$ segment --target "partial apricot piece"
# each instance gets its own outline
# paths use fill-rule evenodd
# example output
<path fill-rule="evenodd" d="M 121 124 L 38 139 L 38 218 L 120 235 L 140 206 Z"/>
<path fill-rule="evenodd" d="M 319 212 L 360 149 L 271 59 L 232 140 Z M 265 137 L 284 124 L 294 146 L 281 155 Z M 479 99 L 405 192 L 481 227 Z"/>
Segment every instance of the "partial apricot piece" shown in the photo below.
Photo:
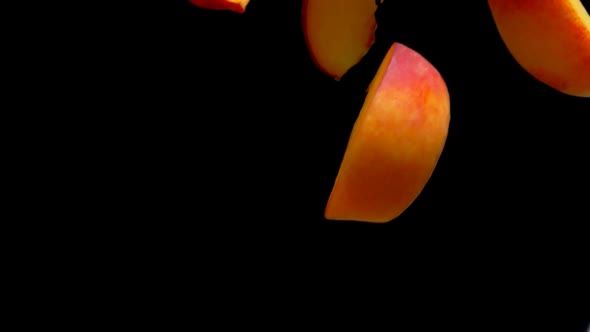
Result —
<path fill-rule="evenodd" d="M 198 7 L 206 9 L 217 10 L 230 10 L 239 13 L 244 13 L 247 6 L 250 0 L 189 0 L 189 2 Z"/>
<path fill-rule="evenodd" d="M 590 97 L 590 17 L 580 0 L 489 0 L 488 4 L 501 37 L 510 52 L 515 59 L 527 72 L 540 81 L 560 92 L 573 96 L 584 97 Z"/>
<path fill-rule="evenodd" d="M 302 8 L 303 30 L 307 47 L 314 62 L 319 69 L 326 74 L 338 80 L 352 67 L 360 61 L 374 43 L 374 35 L 377 25 L 375 15 L 377 5 L 375 0 L 304 0 Z"/>
<path fill-rule="evenodd" d="M 446 141 L 450 119 L 450 100 L 446 84 L 437 70 L 417 52 L 399 43 L 394 43 L 388 52 L 369 87 L 367 96 L 354 126 L 334 185 L 325 210 L 325 219 L 382 223 L 390 221 L 405 211 L 421 192 L 434 171 Z"/>

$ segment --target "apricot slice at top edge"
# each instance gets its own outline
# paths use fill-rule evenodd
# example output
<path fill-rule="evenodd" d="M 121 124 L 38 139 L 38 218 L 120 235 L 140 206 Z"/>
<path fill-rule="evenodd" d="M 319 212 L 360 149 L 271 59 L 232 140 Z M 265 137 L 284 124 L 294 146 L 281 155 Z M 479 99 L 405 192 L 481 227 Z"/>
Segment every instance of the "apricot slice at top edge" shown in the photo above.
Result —
<path fill-rule="evenodd" d="M 530 0 L 488 0 L 488 4 L 500 35 L 511 55 L 527 72 L 538 80 L 558 91 L 570 95 L 580 97 L 590 97 L 590 15 L 580 0 L 554 0 L 550 1 Z"/>
<path fill-rule="evenodd" d="M 316 66 L 324 73 L 338 80 L 352 67 L 360 61 L 374 43 L 374 35 L 377 25 L 375 14 L 378 7 L 375 0 L 303 0 L 302 13 L 302 24 L 307 48 Z"/>
<path fill-rule="evenodd" d="M 249 0 L 189 0 L 189 2 L 196 6 L 204 9 L 219 10 L 230 10 L 234 12 L 240 13 L 244 13 L 249 2 Z"/>

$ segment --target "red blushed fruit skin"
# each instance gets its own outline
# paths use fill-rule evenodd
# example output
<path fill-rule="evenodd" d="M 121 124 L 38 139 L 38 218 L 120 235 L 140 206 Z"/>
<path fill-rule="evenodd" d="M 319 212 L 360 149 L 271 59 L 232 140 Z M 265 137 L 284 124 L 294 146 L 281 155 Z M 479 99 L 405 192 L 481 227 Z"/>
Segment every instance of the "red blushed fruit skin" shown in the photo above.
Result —
<path fill-rule="evenodd" d="M 450 121 L 450 99 L 446 84 L 438 71 L 425 59 L 415 51 L 399 43 L 395 43 L 388 53 L 369 88 L 369 92 L 352 132 L 344 157 L 325 211 L 325 218 L 331 220 L 346 220 L 384 223 L 395 219 L 417 198 L 432 175 L 445 144 Z"/>
<path fill-rule="evenodd" d="M 588 14 L 576 0 L 488 0 L 492 15 L 501 36 L 508 49 L 517 62 L 532 76 L 549 86 L 563 93 L 581 97 L 590 97 L 590 26 L 588 26 Z"/>
<path fill-rule="evenodd" d="M 230 10 L 237 13 L 244 13 L 249 0 L 245 0 L 234 2 L 227 0 L 189 0 L 190 3 L 196 6 L 204 9 L 217 10 Z"/>

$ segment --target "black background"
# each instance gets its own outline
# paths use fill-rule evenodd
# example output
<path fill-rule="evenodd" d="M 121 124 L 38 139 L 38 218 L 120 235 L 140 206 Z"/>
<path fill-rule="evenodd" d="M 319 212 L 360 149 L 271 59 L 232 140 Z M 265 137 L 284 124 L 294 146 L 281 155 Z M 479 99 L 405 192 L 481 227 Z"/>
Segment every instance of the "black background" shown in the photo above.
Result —
<path fill-rule="evenodd" d="M 186 217 L 228 221 L 235 220 L 258 220 L 288 227 L 330 227 L 393 233 L 422 229 L 474 231 L 554 229 L 575 233 L 588 217 L 585 207 L 589 165 L 585 153 L 589 140 L 585 120 L 590 101 L 558 93 L 532 78 L 514 61 L 500 39 L 486 4 L 434 4 L 386 2 L 378 12 L 377 42 L 368 55 L 339 82 L 326 77 L 313 64 L 306 50 L 302 32 L 299 1 L 253 1 L 245 14 L 203 10 L 179 0 L 154 8 L 157 12 L 135 14 L 146 20 L 134 25 L 123 46 L 142 45 L 130 53 L 119 79 L 132 97 L 135 127 L 144 136 L 137 136 L 137 148 L 153 152 L 143 165 L 151 175 L 155 186 L 163 186 Z M 439 70 L 446 81 L 451 97 L 451 123 L 446 147 L 433 176 L 415 203 L 392 223 L 380 225 L 325 221 L 323 212 L 353 124 L 363 102 L 365 90 L 388 48 L 396 40 L 419 52 Z"/>
<path fill-rule="evenodd" d="M 386 0 L 378 12 L 377 42 L 366 57 L 338 83 L 321 73 L 314 65 L 306 49 L 301 24 L 301 1 L 252 0 L 244 14 L 200 9 L 180 0 L 145 3 L 129 16 L 122 15 L 125 28 L 110 41 L 116 46 L 101 54 L 118 63 L 105 89 L 117 102 L 105 105 L 110 115 L 104 137 L 114 137 L 106 166 L 109 195 L 104 198 L 105 207 L 117 207 L 115 215 L 131 221 L 132 226 L 114 226 L 124 241 L 138 240 L 144 243 L 136 252 L 148 250 L 175 269 L 183 262 L 236 270 L 225 278 L 249 275 L 253 266 L 272 268 L 277 275 L 298 275 L 298 280 L 331 290 L 330 294 L 346 298 L 345 292 L 381 292 L 380 287 L 393 287 L 395 293 L 436 294 L 438 306 L 452 300 L 464 303 L 489 298 L 516 309 L 521 304 L 556 296 L 561 300 L 540 303 L 581 306 L 587 281 L 582 272 L 588 261 L 588 160 L 590 99 L 563 95 L 535 80 L 515 62 L 500 39 L 485 1 L 431 2 Z M 322 215 L 355 119 L 363 103 L 365 90 L 390 45 L 397 40 L 420 53 L 438 69 L 447 83 L 451 98 L 451 123 L 445 149 L 433 176 L 417 200 L 398 219 L 386 224 L 326 221 Z M 571 330 L 560 324 L 561 331 L 581 331 L 579 323 L 571 323 Z M 339 271 L 319 276 L 329 266 Z"/>

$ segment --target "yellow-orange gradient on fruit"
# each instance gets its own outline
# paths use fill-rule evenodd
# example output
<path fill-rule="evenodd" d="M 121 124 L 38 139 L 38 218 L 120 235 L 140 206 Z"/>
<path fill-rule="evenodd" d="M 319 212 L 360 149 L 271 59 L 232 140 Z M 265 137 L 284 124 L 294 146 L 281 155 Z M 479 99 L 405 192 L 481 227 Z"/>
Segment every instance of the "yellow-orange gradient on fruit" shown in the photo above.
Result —
<path fill-rule="evenodd" d="M 217 10 L 230 10 L 239 13 L 244 13 L 247 6 L 250 0 L 189 0 L 189 2 L 198 7 L 206 9 Z"/>
<path fill-rule="evenodd" d="M 446 84 L 440 74 L 428 61 L 415 51 L 399 43 L 394 43 L 388 52 L 371 83 L 363 106 L 355 123 L 333 188 L 326 207 L 325 219 L 371 222 L 387 222 L 399 216 L 419 195 L 430 178 L 438 162 L 446 141 L 450 118 L 450 100 Z"/>
<path fill-rule="evenodd" d="M 375 15 L 377 5 L 375 0 L 303 0 L 302 13 L 302 20 L 303 30 L 308 50 L 316 65 L 322 72 L 338 80 L 353 66 L 359 62 L 368 51 L 374 42 L 374 35 L 377 25 Z"/>
<path fill-rule="evenodd" d="M 565 94 L 582 97 L 590 97 L 590 17 L 580 0 L 489 0 L 488 4 L 501 37 L 514 58 L 527 72 L 543 83 Z"/>

